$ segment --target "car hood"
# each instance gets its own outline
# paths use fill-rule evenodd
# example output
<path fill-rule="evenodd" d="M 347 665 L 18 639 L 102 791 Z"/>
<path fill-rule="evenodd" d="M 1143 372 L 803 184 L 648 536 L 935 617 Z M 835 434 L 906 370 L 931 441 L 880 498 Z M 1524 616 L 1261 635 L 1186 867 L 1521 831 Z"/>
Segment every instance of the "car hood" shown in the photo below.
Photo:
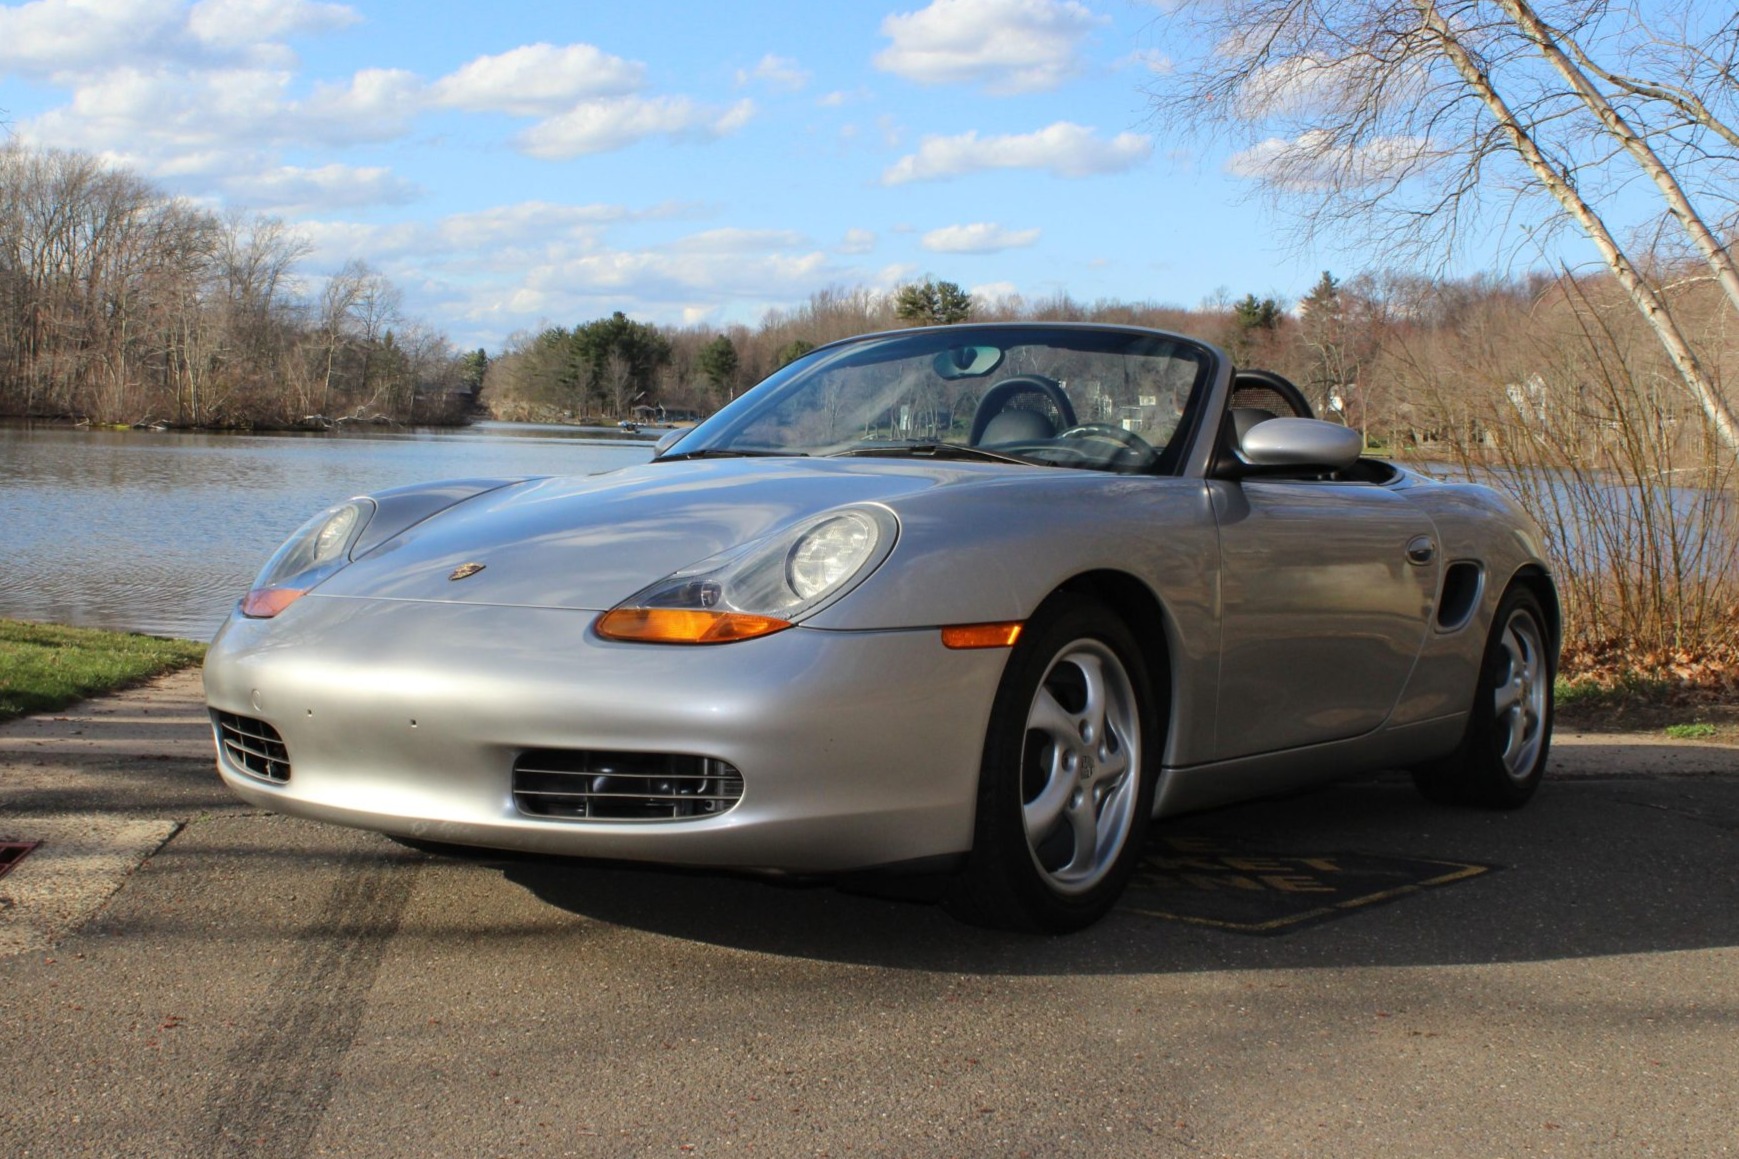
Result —
<path fill-rule="evenodd" d="M 596 476 L 531 480 L 479 495 L 414 526 L 363 555 L 316 590 L 317 595 L 544 607 L 603 611 L 676 570 L 829 509 L 858 502 L 898 503 L 899 498 L 943 486 L 994 482 L 1041 469 L 975 463 L 945 464 L 882 460 L 810 460 L 794 459 L 705 460 L 648 464 Z M 461 568 L 481 564 L 463 579 L 452 578 Z"/>

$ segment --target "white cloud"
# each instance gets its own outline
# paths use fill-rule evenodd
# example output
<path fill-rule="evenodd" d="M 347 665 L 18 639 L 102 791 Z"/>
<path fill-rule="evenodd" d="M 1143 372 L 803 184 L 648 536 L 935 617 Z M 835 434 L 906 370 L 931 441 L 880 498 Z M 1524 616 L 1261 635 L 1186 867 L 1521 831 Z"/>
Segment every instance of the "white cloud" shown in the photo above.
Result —
<path fill-rule="evenodd" d="M 872 275 L 871 283 L 875 288 L 885 291 L 892 291 L 912 280 L 919 272 L 919 267 L 909 263 L 895 263 L 883 267 Z"/>
<path fill-rule="evenodd" d="M 0 71 L 67 81 L 116 67 L 161 68 L 172 62 L 183 67 L 224 66 L 284 67 L 292 63 L 295 55 L 281 41 L 287 36 L 319 33 L 347 27 L 361 19 L 349 6 L 305 0 L 204 0 L 189 7 L 181 0 L 37 0 L 23 5 L 0 7 Z"/>
<path fill-rule="evenodd" d="M 646 66 L 583 44 L 531 44 L 474 59 L 435 82 L 400 68 L 364 68 L 347 77 L 306 82 L 287 38 L 342 30 L 361 19 L 351 6 L 318 0 L 55 0 L 37 0 L 17 7 L 0 6 L 0 71 L 67 91 L 67 102 L 15 125 L 16 138 L 28 144 L 88 150 L 108 161 L 191 188 L 245 191 L 250 200 L 284 206 L 357 205 L 370 189 L 386 202 L 401 202 L 415 186 L 379 171 L 290 165 L 286 150 L 322 150 L 404 138 L 426 111 L 448 109 L 540 118 L 522 133 L 517 144 L 533 155 L 561 159 L 623 147 L 650 136 L 705 140 L 738 130 L 755 111 L 749 100 L 727 107 L 704 106 L 687 97 L 641 95 Z M 768 56 L 759 71 L 773 81 L 792 82 L 791 62 Z"/>
<path fill-rule="evenodd" d="M 629 96 L 583 102 L 568 112 L 540 122 L 519 135 L 516 142 L 524 152 L 541 158 L 559 160 L 619 149 L 650 137 L 715 139 L 738 130 L 753 116 L 754 104 L 746 99 L 724 110 L 700 105 L 686 97 L 643 97 Z"/>
<path fill-rule="evenodd" d="M 250 46 L 292 35 L 326 32 L 351 26 L 361 19 L 355 10 L 343 4 L 309 2 L 305 0 L 199 0 L 188 13 L 187 28 L 196 39 L 213 47 L 228 48 Z"/>
<path fill-rule="evenodd" d="M 204 177 L 208 188 L 231 188 L 241 182 L 275 204 L 321 204 L 321 189 L 352 205 L 361 189 L 371 188 L 391 200 L 402 200 L 411 185 L 382 177 L 331 183 L 341 166 L 318 171 L 289 168 L 274 154 L 285 148 L 331 146 L 396 137 L 407 131 L 423 100 L 421 80 L 403 71 L 368 69 L 346 80 L 316 86 L 304 100 L 293 97 L 297 59 L 283 38 L 344 28 L 360 19 L 349 6 L 305 0 L 204 0 L 190 6 L 182 0 L 40 0 L 18 8 L 0 8 L 0 66 L 69 91 L 69 102 L 16 125 L 17 137 L 28 144 L 82 149 L 150 176 L 188 182 Z M 326 172 L 325 184 L 298 175 Z"/>
<path fill-rule="evenodd" d="M 852 228 L 847 230 L 843 239 L 835 248 L 835 252 L 848 255 L 866 254 L 873 251 L 877 243 L 877 235 L 870 230 L 859 228 Z"/>
<path fill-rule="evenodd" d="M 415 185 L 396 176 L 389 169 L 378 167 L 359 168 L 338 164 L 330 164 L 317 168 L 285 166 L 224 181 L 224 187 L 231 200 L 254 210 L 286 213 L 330 212 L 334 210 L 389 203 L 404 203 L 415 199 L 421 192 Z"/>
<path fill-rule="evenodd" d="M 612 224 L 693 216 L 696 211 L 694 206 L 671 202 L 642 209 L 610 204 L 569 205 L 535 201 L 494 207 L 484 210 L 452 215 L 442 219 L 432 243 L 444 249 L 481 248 L 538 243 L 554 238 L 593 238 L 599 228 Z"/>
<path fill-rule="evenodd" d="M 445 216 L 435 221 L 382 225 L 343 221 L 313 221 L 297 227 L 308 232 L 322 258 L 337 263 L 358 252 L 381 264 L 394 259 L 460 262 L 459 254 L 480 267 L 509 271 L 528 253 L 541 262 L 547 255 L 597 249 L 610 226 L 650 221 L 667 221 L 700 216 L 702 208 L 692 203 L 666 202 L 640 208 L 604 203 L 576 205 L 529 200 Z"/>
<path fill-rule="evenodd" d="M 616 228 L 637 221 L 690 217 L 700 212 L 697 206 L 675 203 L 636 207 L 608 204 L 568 206 L 528 202 L 424 222 L 378 225 L 342 220 L 313 221 L 296 226 L 315 246 L 309 266 L 335 268 L 351 258 L 364 258 L 410 292 L 418 309 L 464 346 L 497 344 L 507 333 L 552 319 L 567 323 L 622 310 L 640 318 L 669 321 L 714 315 L 725 301 L 737 309 L 788 304 L 832 283 L 869 280 L 873 275 L 837 264 L 795 230 L 703 229 L 659 245 L 632 247 L 614 242 Z"/>
<path fill-rule="evenodd" d="M 601 248 L 586 252 L 551 254 L 546 262 L 514 272 L 517 283 L 535 297 L 538 307 L 535 312 L 516 302 L 516 313 L 572 318 L 619 308 L 638 315 L 679 316 L 682 309 L 723 297 L 749 300 L 798 298 L 837 279 L 840 272 L 818 251 L 774 251 L 755 254 L 696 251 L 679 242 L 675 246 L 634 250 Z M 459 314 L 469 319 L 483 319 L 500 304 L 499 289 L 481 286 Z"/>
<path fill-rule="evenodd" d="M 180 0 L 37 0 L 20 6 L 0 8 L 0 70 L 35 75 L 65 74 L 90 66 L 110 64 L 133 53 L 169 52 L 184 17 Z"/>
<path fill-rule="evenodd" d="M 1250 72 L 1243 80 L 1236 93 L 1235 112 L 1242 120 L 1253 121 L 1296 113 L 1329 97 L 1348 76 L 1348 66 L 1304 56 L 1298 56 L 1281 60 Z"/>
<path fill-rule="evenodd" d="M 796 60 L 767 53 L 753 70 L 738 70 L 736 79 L 739 86 L 758 81 L 776 89 L 789 92 L 800 91 L 807 86 L 812 77 L 810 72 L 801 68 Z"/>
<path fill-rule="evenodd" d="M 1030 246 L 1036 243 L 1042 231 L 1036 228 L 1016 231 L 1007 230 L 995 223 L 975 223 L 966 225 L 955 225 L 932 230 L 923 235 L 921 244 L 925 250 L 941 253 L 991 253 L 1013 248 Z"/>
<path fill-rule="evenodd" d="M 397 70 L 365 70 L 344 83 L 318 86 L 305 102 L 287 96 L 294 76 L 282 70 L 241 67 L 192 69 L 118 67 L 90 77 L 75 89 L 71 103 L 18 126 L 18 137 L 27 143 L 106 153 L 150 176 L 218 172 L 259 151 L 293 147 L 324 147 L 391 139 L 406 132 L 420 108 L 422 83 L 411 74 Z M 213 156 L 213 168 L 202 168 L 191 163 L 190 156 Z"/>
<path fill-rule="evenodd" d="M 975 303 L 986 305 L 997 303 L 1018 303 L 1021 298 L 1018 288 L 1014 283 L 1006 281 L 972 285 L 967 289 Z"/>
<path fill-rule="evenodd" d="M 1229 157 L 1223 166 L 1228 174 L 1292 190 L 1315 190 L 1333 187 L 1360 187 L 1369 184 L 1401 180 L 1430 166 L 1438 155 L 1428 138 L 1400 136 L 1378 138 L 1353 147 L 1337 144 L 1326 131 L 1308 131 L 1293 139 L 1269 138 Z"/>
<path fill-rule="evenodd" d="M 1042 170 L 1062 178 L 1078 178 L 1126 171 L 1146 161 L 1153 151 L 1151 138 L 1126 131 L 1107 141 L 1097 136 L 1093 129 L 1068 122 L 1059 122 L 1031 134 L 980 138 L 975 131 L 952 137 L 924 137 L 917 152 L 901 158 L 883 174 L 882 184 L 893 185 L 926 180 L 943 180 L 985 170 L 1018 168 Z"/>
<path fill-rule="evenodd" d="M 271 121 L 280 113 L 289 76 L 279 71 L 251 69 L 211 69 L 189 74 L 160 69 L 148 70 L 121 66 L 106 71 L 76 89 L 71 103 L 18 126 L 18 135 L 25 143 L 112 153 L 150 174 L 188 153 L 244 151 L 257 147 L 262 136 L 274 136 L 275 132 L 260 133 L 260 123 Z"/>
<path fill-rule="evenodd" d="M 550 116 L 571 108 L 577 103 L 592 98 L 623 96 L 638 91 L 644 83 L 644 65 L 613 56 L 585 43 L 557 47 L 541 42 L 496 55 L 478 57 L 432 85 L 432 95 L 437 104 L 474 111 L 502 112 L 523 116 Z"/>
<path fill-rule="evenodd" d="M 403 135 L 421 110 L 427 90 L 423 80 L 406 70 L 366 69 L 355 74 L 346 85 L 319 85 L 306 103 L 289 105 L 284 109 L 289 137 L 331 144 L 390 139 Z"/>
<path fill-rule="evenodd" d="M 701 254 L 732 255 L 774 251 L 805 247 L 808 241 L 798 232 L 785 230 L 754 230 L 738 228 L 721 228 L 695 234 L 672 243 L 669 248 L 675 252 Z"/>
<path fill-rule="evenodd" d="M 876 67 L 921 84 L 973 84 L 997 96 L 1054 89 L 1081 70 L 1079 47 L 1088 32 L 1105 21 L 1076 0 L 934 0 L 927 8 L 885 17 L 881 31 L 893 42 L 873 59 Z"/>
<path fill-rule="evenodd" d="M 1131 53 L 1119 61 L 1119 66 L 1131 66 L 1138 67 L 1153 75 L 1170 75 L 1175 69 L 1175 63 L 1168 55 L 1156 49 L 1143 49 Z"/>

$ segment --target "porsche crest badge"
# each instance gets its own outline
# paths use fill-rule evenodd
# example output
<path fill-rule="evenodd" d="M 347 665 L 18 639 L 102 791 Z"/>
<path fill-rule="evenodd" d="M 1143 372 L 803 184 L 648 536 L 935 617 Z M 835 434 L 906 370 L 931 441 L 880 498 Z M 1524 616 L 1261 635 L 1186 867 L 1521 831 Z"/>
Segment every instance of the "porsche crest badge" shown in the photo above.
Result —
<path fill-rule="evenodd" d="M 449 581 L 457 581 L 465 579 L 478 573 L 485 569 L 486 565 L 479 562 L 469 562 L 458 567 L 451 572 L 448 577 Z"/>

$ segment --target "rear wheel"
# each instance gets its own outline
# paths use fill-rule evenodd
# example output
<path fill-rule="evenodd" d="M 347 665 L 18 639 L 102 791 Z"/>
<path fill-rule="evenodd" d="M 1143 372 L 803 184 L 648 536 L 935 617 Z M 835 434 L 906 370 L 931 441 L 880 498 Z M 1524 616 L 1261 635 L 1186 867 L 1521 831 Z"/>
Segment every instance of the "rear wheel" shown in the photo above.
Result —
<path fill-rule="evenodd" d="M 973 852 L 946 900 L 955 915 L 977 924 L 1044 932 L 1067 932 L 1093 923 L 1115 904 L 1139 858 L 1151 809 L 1153 780 L 1146 765 L 1156 761 L 1161 740 L 1150 679 L 1135 640 L 1125 625 L 1102 604 L 1082 597 L 1066 596 L 1052 599 L 1030 620 L 1010 658 L 992 712 L 981 775 Z"/>
<path fill-rule="evenodd" d="M 1513 587 L 1501 600 L 1485 649 L 1472 711 L 1460 747 L 1450 756 L 1412 771 L 1415 783 L 1422 795 L 1436 802 L 1512 809 L 1526 803 L 1538 788 L 1547 760 L 1552 725 L 1555 667 L 1545 615 L 1537 598 L 1527 588 Z"/>

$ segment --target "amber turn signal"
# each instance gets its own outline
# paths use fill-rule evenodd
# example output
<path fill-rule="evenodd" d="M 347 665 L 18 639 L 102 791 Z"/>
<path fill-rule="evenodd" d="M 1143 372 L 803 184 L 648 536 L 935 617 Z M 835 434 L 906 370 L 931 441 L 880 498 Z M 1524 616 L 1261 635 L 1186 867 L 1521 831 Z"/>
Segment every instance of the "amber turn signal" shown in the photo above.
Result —
<path fill-rule="evenodd" d="M 948 626 L 940 629 L 942 642 L 949 649 L 975 649 L 1009 647 L 1017 641 L 1023 626 L 1023 622 L 999 622 Z"/>
<path fill-rule="evenodd" d="M 608 639 L 637 642 L 681 644 L 722 644 L 771 634 L 793 626 L 790 622 L 777 618 L 744 613 L 662 608 L 617 608 L 600 617 L 596 625 L 597 633 Z"/>
<path fill-rule="evenodd" d="M 241 610 L 243 615 L 252 618 L 273 618 L 306 593 L 305 590 L 286 588 L 261 588 L 252 590 L 242 599 Z"/>

